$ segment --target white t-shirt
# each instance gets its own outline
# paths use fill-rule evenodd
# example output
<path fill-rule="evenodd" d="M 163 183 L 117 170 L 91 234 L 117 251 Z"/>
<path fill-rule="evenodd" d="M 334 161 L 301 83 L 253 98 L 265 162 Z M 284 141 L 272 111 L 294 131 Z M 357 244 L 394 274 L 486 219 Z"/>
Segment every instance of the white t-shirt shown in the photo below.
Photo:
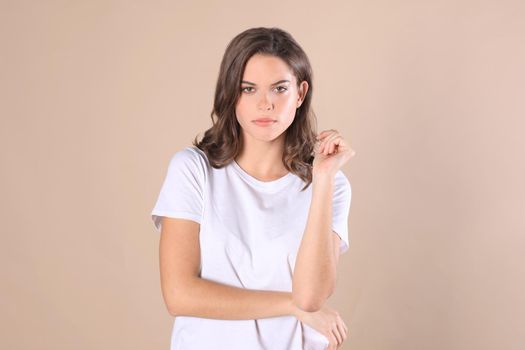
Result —
<path fill-rule="evenodd" d="M 192 145 L 175 153 L 171 158 L 163 185 L 151 215 L 156 228 L 160 233 L 162 216 L 192 220 L 200 224 L 201 278 L 238 287 L 257 290 L 292 291 L 292 276 L 298 250 L 306 225 L 312 194 L 312 184 L 304 192 L 300 192 L 305 184 L 301 178 L 291 172 L 276 180 L 263 182 L 245 172 L 234 160 L 221 169 L 211 167 L 204 152 Z M 328 339 L 322 334 L 291 316 L 276 317 L 250 320 L 225 320 L 183 316 L 176 316 L 171 339 L 171 350 L 211 350 L 215 349 L 250 350 L 266 349 L 271 350 L 321 350 L 327 347 Z M 340 169 L 334 177 L 332 229 L 341 237 L 340 253 L 347 252 L 349 243 L 347 223 L 351 199 L 351 184 Z"/>

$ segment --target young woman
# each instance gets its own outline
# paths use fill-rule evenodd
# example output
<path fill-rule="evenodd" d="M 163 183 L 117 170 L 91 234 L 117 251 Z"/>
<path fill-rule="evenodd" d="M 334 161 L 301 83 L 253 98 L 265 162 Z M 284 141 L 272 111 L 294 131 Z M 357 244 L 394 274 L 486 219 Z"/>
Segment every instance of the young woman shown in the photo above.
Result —
<path fill-rule="evenodd" d="M 312 87 L 312 70 L 307 56 L 290 34 L 278 28 L 258 27 L 239 33 L 229 44 L 222 59 L 211 116 L 213 124 L 200 141 L 175 153 L 171 158 L 165 179 L 151 216 L 161 234 L 159 250 L 162 294 L 169 313 L 176 317 L 171 342 L 171 350 L 250 349 L 288 350 L 311 349 L 336 349 L 347 337 L 347 327 L 337 312 L 325 305 L 325 301 L 334 292 L 339 254 L 346 251 L 349 244 L 347 222 L 351 198 L 351 184 L 340 169 L 355 153 L 336 130 L 326 130 L 316 135 L 314 128 L 315 116 L 311 109 Z"/>

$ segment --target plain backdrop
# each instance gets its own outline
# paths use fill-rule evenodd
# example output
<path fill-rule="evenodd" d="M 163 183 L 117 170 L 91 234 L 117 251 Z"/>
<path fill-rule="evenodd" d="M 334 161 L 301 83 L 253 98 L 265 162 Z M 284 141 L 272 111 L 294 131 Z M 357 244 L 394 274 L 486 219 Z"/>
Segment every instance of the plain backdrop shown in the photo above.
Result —
<path fill-rule="evenodd" d="M 352 185 L 353 195 L 349 218 L 350 250 L 340 258 L 337 290 L 328 303 L 340 311 L 351 332 L 342 349 L 369 350 L 463 350 L 524 349 L 523 328 L 525 321 L 525 165 L 524 161 L 525 95 L 525 6 L 523 1 L 408 0 L 306 1 L 0 1 L 0 220 L 0 349 L 168 349 L 173 320 L 164 306 L 160 290 L 158 240 L 150 216 L 171 156 L 212 125 L 210 115 L 220 60 L 229 41 L 241 31 L 255 26 L 278 27 L 290 32 L 308 54 L 314 70 L 313 106 L 320 130 L 333 128 L 341 132 L 357 153 L 343 168 Z"/>

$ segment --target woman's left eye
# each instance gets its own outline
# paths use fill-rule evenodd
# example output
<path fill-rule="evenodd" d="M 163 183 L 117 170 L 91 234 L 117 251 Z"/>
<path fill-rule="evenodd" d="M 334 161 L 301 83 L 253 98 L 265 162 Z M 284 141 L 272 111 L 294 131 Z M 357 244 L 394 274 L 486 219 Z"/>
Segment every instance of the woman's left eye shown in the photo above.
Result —
<path fill-rule="evenodd" d="M 280 87 L 277 87 L 277 89 L 282 88 L 280 89 L 284 89 L 279 91 L 282 92 L 283 92 L 287 90 L 288 89 L 282 86 L 278 86 Z"/>

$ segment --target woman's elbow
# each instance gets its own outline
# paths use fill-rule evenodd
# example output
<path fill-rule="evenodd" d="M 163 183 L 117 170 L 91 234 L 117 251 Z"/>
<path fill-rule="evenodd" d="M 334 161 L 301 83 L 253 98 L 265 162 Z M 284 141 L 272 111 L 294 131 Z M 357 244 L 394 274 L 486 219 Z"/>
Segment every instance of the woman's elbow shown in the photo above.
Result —
<path fill-rule="evenodd" d="M 171 299 L 171 297 L 169 301 L 167 298 L 164 298 L 164 303 L 166 310 L 167 311 L 169 315 L 174 317 L 177 316 L 177 309 L 174 303 Z"/>
<path fill-rule="evenodd" d="M 307 312 L 315 312 L 320 310 L 323 306 L 327 299 L 332 295 L 333 289 L 329 290 L 331 291 L 327 291 L 327 295 L 318 294 L 316 295 L 308 294 L 292 293 L 293 300 L 296 306 L 303 310 Z"/>
<path fill-rule="evenodd" d="M 180 297 L 180 291 L 178 288 L 176 292 L 173 288 L 170 293 L 165 292 L 163 295 L 165 307 L 170 316 L 177 317 L 180 313 L 179 299 Z"/>
<path fill-rule="evenodd" d="M 322 307 L 324 303 L 325 299 L 324 301 L 322 298 L 315 297 L 317 298 L 311 297 L 299 297 L 294 295 L 293 298 L 294 304 L 299 308 L 304 311 L 309 312 L 314 312 L 319 311 Z"/>

